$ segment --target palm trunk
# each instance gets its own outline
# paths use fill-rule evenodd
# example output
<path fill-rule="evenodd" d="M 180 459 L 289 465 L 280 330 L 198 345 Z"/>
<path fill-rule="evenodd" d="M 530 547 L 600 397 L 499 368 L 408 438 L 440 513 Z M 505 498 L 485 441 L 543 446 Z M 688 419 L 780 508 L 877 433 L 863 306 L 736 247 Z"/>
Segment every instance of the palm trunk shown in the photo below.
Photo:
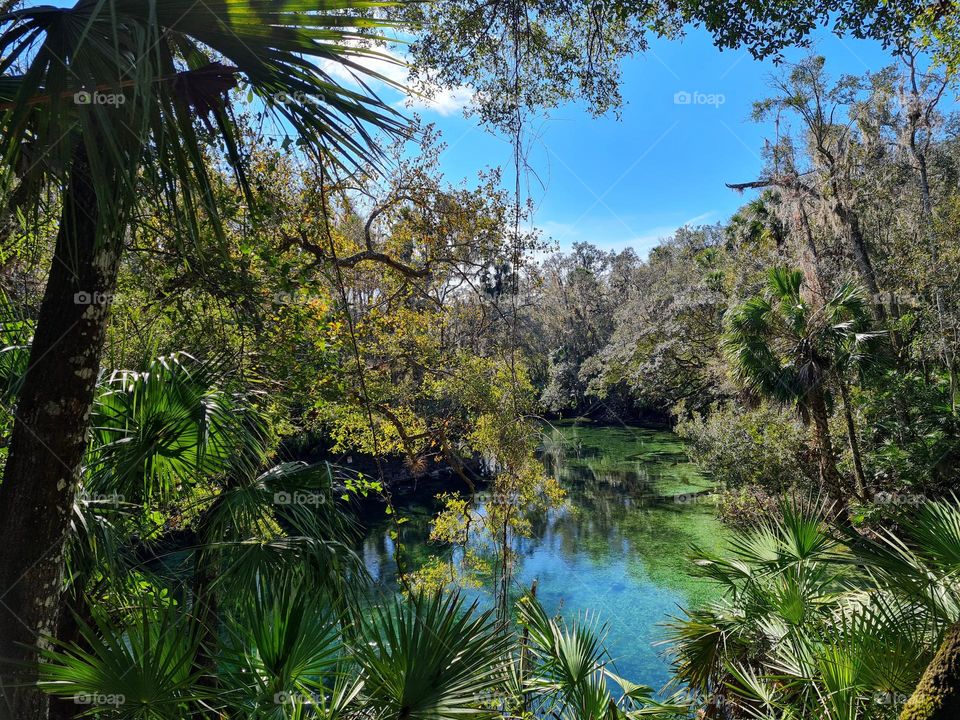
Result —
<path fill-rule="evenodd" d="M 0 657 L 19 664 L 3 668 L 4 709 L 16 720 L 44 720 L 48 713 L 47 697 L 34 688 L 36 653 L 56 631 L 60 605 L 64 542 L 69 526 L 79 470 L 86 446 L 86 432 L 98 375 L 109 311 L 107 302 L 115 288 L 119 249 L 97 238 L 101 219 L 86 157 L 81 151 L 75 158 L 64 200 L 54 256 L 36 326 L 28 368 L 18 400 L 0 498 Z"/>
<path fill-rule="evenodd" d="M 817 388 L 809 395 L 809 409 L 814 428 L 814 442 L 818 456 L 818 466 L 821 486 L 831 499 L 845 507 L 846 502 L 836 465 L 828 423 L 828 414 L 822 389 Z"/>
<path fill-rule="evenodd" d="M 926 669 L 920 681 L 900 714 L 900 720 L 954 720 L 960 716 L 960 622 L 951 627 L 938 651 Z"/>
<path fill-rule="evenodd" d="M 862 458 L 849 396 L 849 389 L 845 380 L 840 379 L 839 383 L 849 443 L 855 471 L 855 489 L 858 499 L 864 499 L 866 486 L 865 474 L 863 469 Z"/>

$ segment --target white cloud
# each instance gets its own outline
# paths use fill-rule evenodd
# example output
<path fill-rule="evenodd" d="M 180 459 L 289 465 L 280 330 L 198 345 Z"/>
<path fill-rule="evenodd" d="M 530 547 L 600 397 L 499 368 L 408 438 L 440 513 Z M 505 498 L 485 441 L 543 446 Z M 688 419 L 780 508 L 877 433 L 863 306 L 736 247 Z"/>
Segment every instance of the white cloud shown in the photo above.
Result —
<path fill-rule="evenodd" d="M 395 87 L 407 88 L 411 85 L 408 68 L 404 63 L 403 56 L 388 49 L 379 48 L 375 51 L 383 57 L 353 57 L 352 62 L 361 67 L 385 78 L 389 83 L 365 76 L 363 73 L 331 60 L 324 61 L 321 68 L 339 81 L 354 88 L 360 87 L 360 80 L 367 83 L 378 92 L 389 91 L 399 92 L 405 96 L 396 105 L 427 112 L 434 112 L 442 116 L 449 116 L 459 112 L 471 104 L 474 94 L 467 86 L 440 89 L 429 98 L 410 92 L 404 93 Z"/>
<path fill-rule="evenodd" d="M 405 105 L 413 109 L 419 109 L 433 111 L 442 116 L 449 116 L 461 112 L 472 103 L 474 94 L 472 90 L 464 86 L 460 86 L 452 89 L 442 89 L 429 98 L 418 96 L 408 96 Z"/>

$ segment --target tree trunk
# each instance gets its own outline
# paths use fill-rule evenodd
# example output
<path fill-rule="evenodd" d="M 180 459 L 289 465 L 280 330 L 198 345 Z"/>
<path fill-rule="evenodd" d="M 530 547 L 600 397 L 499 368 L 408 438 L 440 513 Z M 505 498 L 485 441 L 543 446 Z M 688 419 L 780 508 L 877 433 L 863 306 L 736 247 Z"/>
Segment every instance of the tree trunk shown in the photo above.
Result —
<path fill-rule="evenodd" d="M 958 375 L 955 361 L 949 365 L 948 371 L 949 375 L 949 388 L 951 407 L 951 411 L 953 415 L 957 414 Z"/>
<path fill-rule="evenodd" d="M 951 627 L 937 653 L 926 669 L 920 681 L 900 714 L 900 720 L 954 720 L 960 716 L 960 622 Z"/>
<path fill-rule="evenodd" d="M 808 301 L 815 307 L 822 305 L 825 294 L 821 278 L 821 274 L 819 266 L 819 259 L 803 198 L 798 198 L 798 213 L 803 231 L 804 241 L 799 250 L 802 268 L 805 278 L 807 287 L 812 294 Z"/>
<path fill-rule="evenodd" d="M 839 383 L 849 443 L 855 471 L 855 491 L 858 499 L 863 500 L 865 496 L 866 483 L 865 474 L 863 469 L 862 458 L 850 401 L 849 390 L 845 380 L 841 378 Z"/>
<path fill-rule="evenodd" d="M 58 624 L 57 639 L 62 642 L 84 644 L 80 629 L 82 623 L 92 627 L 94 622 L 89 604 L 84 596 L 83 590 L 85 583 L 75 581 L 62 597 L 60 616 Z M 74 702 L 72 698 L 65 698 L 54 696 L 50 698 L 49 720 L 74 720 L 83 708 Z"/>
<path fill-rule="evenodd" d="M 821 487 L 827 492 L 830 499 L 836 501 L 845 507 L 846 499 L 840 481 L 839 474 L 837 470 L 828 423 L 828 414 L 822 388 L 818 387 L 810 393 L 808 399 L 809 409 L 814 428 L 814 442 L 818 455 L 818 465 Z"/>
<path fill-rule="evenodd" d="M 3 666 L 3 710 L 16 720 L 44 720 L 48 714 L 47 697 L 35 689 L 37 651 L 57 629 L 63 569 L 63 550 L 86 441 L 86 432 L 99 370 L 109 311 L 108 303 L 115 288 L 120 244 L 98 238 L 101 219 L 85 153 L 77 153 L 66 190 L 54 256 L 36 326 L 29 363 L 17 405 L 0 498 L 0 657 L 18 664 Z"/>
<path fill-rule="evenodd" d="M 872 301 L 878 309 L 879 319 L 884 319 L 885 314 L 880 297 L 880 291 L 876 276 L 856 214 L 850 210 L 840 200 L 835 200 L 833 204 L 833 211 L 844 228 L 849 246 L 851 250 L 860 276 L 872 296 Z"/>
<path fill-rule="evenodd" d="M 932 268 L 939 268 L 938 238 L 936 232 L 926 156 L 925 152 L 918 147 L 916 140 L 915 130 L 910 137 L 910 144 L 918 169 L 923 212 Z M 941 277 L 937 274 L 934 283 L 934 305 L 941 334 L 943 362 L 949 373 L 949 385 L 951 408 L 953 414 L 957 413 L 957 389 L 956 352 L 948 337 L 948 331 L 944 320 L 946 316 L 941 285 Z"/>

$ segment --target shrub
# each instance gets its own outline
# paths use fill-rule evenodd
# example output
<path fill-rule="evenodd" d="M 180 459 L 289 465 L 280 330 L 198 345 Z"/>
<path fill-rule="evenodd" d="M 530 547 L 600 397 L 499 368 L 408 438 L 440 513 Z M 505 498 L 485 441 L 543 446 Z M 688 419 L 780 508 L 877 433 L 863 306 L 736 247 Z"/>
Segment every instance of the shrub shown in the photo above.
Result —
<path fill-rule="evenodd" d="M 676 431 L 687 442 L 690 458 L 727 490 L 760 488 L 767 494 L 780 494 L 793 487 L 809 487 L 816 475 L 816 466 L 806 441 L 808 434 L 796 416 L 788 410 L 765 404 L 753 409 L 730 403 L 723 405 L 713 405 L 708 413 L 693 412 L 677 424 Z"/>

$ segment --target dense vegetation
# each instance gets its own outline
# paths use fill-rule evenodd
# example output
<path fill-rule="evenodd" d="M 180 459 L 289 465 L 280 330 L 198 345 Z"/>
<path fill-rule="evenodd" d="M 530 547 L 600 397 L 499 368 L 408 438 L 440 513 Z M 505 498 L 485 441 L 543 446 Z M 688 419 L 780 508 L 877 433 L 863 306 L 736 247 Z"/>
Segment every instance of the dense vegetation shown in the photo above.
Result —
<path fill-rule="evenodd" d="M 116 0 L 14 10 L 0 17 L 2 196 L 0 431 L 5 467 L 0 490 L 0 651 L 4 715 L 13 718 L 397 718 L 510 717 L 949 718 L 960 708 L 958 432 L 960 391 L 960 146 L 945 98 L 958 57 L 953 3 L 619 3 L 565 6 L 449 0 L 421 3 Z M 774 56 L 828 21 L 839 32 L 880 39 L 897 52 L 900 64 L 859 77 L 832 78 L 822 57 L 785 67 L 756 106 L 757 119 L 778 119 L 760 178 L 730 178 L 753 198 L 725 225 L 679 229 L 645 257 L 581 244 L 558 254 L 540 234 L 519 191 L 523 134 L 528 114 L 580 96 L 598 113 L 619 106 L 617 60 L 691 24 L 707 27 L 719 45 Z M 599 622 L 551 619 L 530 591 L 515 601 L 516 540 L 531 533 L 531 515 L 563 506 L 565 491 L 537 459 L 542 419 L 574 415 L 672 423 L 718 486 L 718 511 L 737 532 L 729 553 L 690 564 L 723 586 L 723 599 L 677 618 L 670 627 L 676 682 L 667 696 L 614 674 Z M 411 33 L 412 80 L 425 92 L 465 84 L 475 88 L 478 118 L 516 144 L 515 179 L 492 167 L 472 184 L 450 186 L 440 171 L 441 137 L 368 92 L 339 85 L 331 63 L 368 81 L 394 32 Z M 386 605 L 371 602 L 355 538 L 358 501 L 373 496 L 386 505 L 404 592 Z M 446 552 L 408 566 L 392 493 L 425 476 L 443 488 L 431 538 Z M 496 606 L 486 613 L 461 601 L 457 589 L 480 582 L 493 586 Z M 479 534 L 490 542 L 482 557 L 467 546 Z"/>

